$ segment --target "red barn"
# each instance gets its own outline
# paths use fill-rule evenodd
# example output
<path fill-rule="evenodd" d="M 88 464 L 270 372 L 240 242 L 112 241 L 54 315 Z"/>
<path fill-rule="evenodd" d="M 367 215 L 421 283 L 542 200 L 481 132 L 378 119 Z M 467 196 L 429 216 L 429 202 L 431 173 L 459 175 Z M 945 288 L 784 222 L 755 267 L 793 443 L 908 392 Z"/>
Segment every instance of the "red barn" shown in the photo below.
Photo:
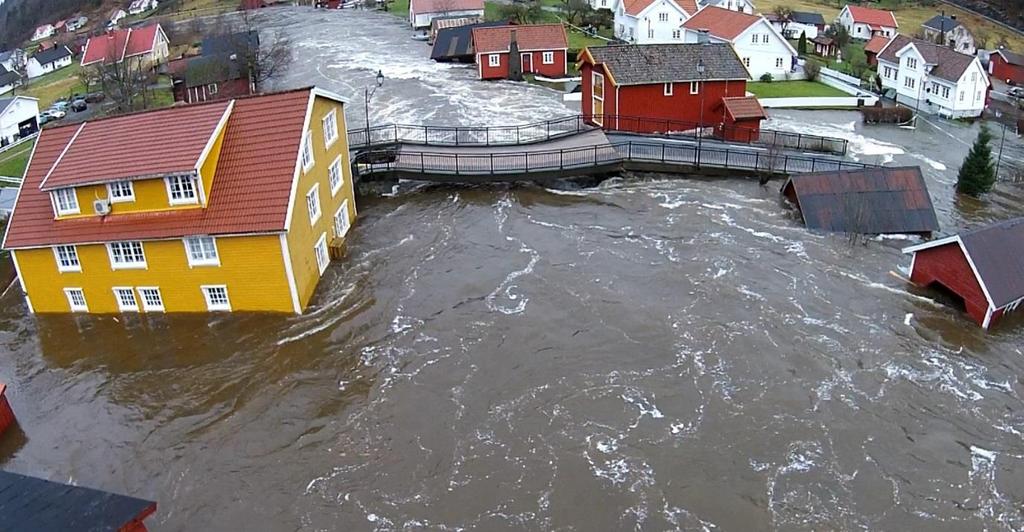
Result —
<path fill-rule="evenodd" d="M 685 130 L 695 128 L 697 124 L 714 126 L 720 130 L 731 122 L 742 122 L 756 130 L 746 136 L 755 135 L 760 119 L 750 115 L 754 106 L 738 101 L 746 98 L 746 83 L 749 73 L 728 43 L 681 44 L 619 45 L 586 48 L 580 55 L 580 68 L 582 76 L 582 113 L 588 122 L 608 129 L 648 133 Z M 727 117 L 730 108 L 735 114 Z M 755 108 L 763 115 L 758 103 Z"/>
<path fill-rule="evenodd" d="M 564 28 L 561 24 L 543 24 L 491 27 L 474 27 L 472 33 L 473 44 L 479 71 L 480 79 L 505 79 L 522 80 L 522 74 L 532 73 L 551 78 L 563 78 L 566 74 L 568 42 Z"/>
<path fill-rule="evenodd" d="M 911 281 L 922 286 L 937 286 L 946 290 L 962 300 L 967 314 L 986 330 L 1006 313 L 1016 309 L 1024 298 L 1024 234 L 1024 218 L 1017 218 L 973 231 L 906 248 L 904 253 L 913 253 L 911 268 Z"/>
<path fill-rule="evenodd" d="M 992 77 L 1010 83 L 1019 85 L 1024 84 L 1024 56 L 1004 49 L 991 53 L 989 61 L 989 72 Z"/>

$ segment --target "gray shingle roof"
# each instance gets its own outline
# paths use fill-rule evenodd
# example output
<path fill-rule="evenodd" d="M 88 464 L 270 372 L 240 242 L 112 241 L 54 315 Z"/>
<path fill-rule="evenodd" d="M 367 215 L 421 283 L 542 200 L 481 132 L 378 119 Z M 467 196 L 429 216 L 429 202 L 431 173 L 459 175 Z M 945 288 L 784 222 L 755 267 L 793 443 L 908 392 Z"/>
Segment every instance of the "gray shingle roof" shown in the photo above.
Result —
<path fill-rule="evenodd" d="M 704 80 L 745 80 L 749 78 L 749 74 L 729 44 L 724 43 L 692 44 L 617 45 L 587 48 L 596 63 L 603 63 L 618 85 L 633 85 Z M 697 65 L 702 59 L 705 67 L 705 73 L 703 77 L 698 74 Z"/>
<path fill-rule="evenodd" d="M 9 71 L 4 67 L 0 64 L 0 87 L 11 85 L 15 83 L 20 80 L 21 76 L 15 72 Z"/>
<path fill-rule="evenodd" d="M 930 65 L 935 65 L 929 74 L 936 77 L 953 82 L 957 82 L 976 57 L 957 52 L 947 47 L 938 45 L 927 41 L 910 38 L 898 33 L 879 55 L 879 59 L 894 63 L 900 63 L 896 53 L 907 45 L 912 43 L 922 55 L 926 63 Z"/>
<path fill-rule="evenodd" d="M 1010 64 L 1017 65 L 1024 65 L 1024 55 L 1019 54 L 1006 49 L 1002 49 L 997 52 L 1002 55 L 1006 61 Z"/>
<path fill-rule="evenodd" d="M 797 23 L 811 25 L 824 25 L 825 21 L 823 16 L 821 13 L 813 12 L 809 12 L 793 11 L 791 15 L 791 20 Z"/>
<path fill-rule="evenodd" d="M 1024 254 L 1019 251 L 1024 248 L 1024 218 L 1016 218 L 979 229 L 961 234 L 960 237 L 991 297 L 997 309 L 1024 296 Z"/>
<path fill-rule="evenodd" d="M 941 15 L 937 15 L 922 24 L 922 26 L 939 31 L 950 31 L 961 25 L 960 22 L 955 19 Z"/>

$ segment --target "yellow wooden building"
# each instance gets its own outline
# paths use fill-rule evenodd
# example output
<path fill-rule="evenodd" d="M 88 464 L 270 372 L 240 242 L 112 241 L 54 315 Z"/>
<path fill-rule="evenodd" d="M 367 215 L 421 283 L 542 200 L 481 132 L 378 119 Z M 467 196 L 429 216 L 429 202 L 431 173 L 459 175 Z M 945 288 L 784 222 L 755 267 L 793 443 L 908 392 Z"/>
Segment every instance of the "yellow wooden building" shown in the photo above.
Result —
<path fill-rule="evenodd" d="M 2 244 L 11 254 L 30 310 L 39 313 L 90 312 L 94 313 L 147 312 L 263 311 L 302 313 L 330 261 L 330 248 L 340 246 L 357 216 L 342 98 L 324 90 L 309 88 L 95 120 L 44 130 L 38 138 Z"/>

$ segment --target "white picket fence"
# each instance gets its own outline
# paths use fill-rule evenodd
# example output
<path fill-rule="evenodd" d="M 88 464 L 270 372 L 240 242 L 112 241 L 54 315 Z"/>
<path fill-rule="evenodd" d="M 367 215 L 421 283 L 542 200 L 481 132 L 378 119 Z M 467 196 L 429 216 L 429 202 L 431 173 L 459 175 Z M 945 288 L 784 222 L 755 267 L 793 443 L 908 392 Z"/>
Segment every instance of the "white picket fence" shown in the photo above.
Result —
<path fill-rule="evenodd" d="M 876 96 L 864 97 L 847 96 L 849 97 L 795 97 L 761 98 L 758 99 L 763 108 L 827 108 L 850 107 L 857 107 L 859 102 L 862 105 L 874 105 L 877 100 Z"/>

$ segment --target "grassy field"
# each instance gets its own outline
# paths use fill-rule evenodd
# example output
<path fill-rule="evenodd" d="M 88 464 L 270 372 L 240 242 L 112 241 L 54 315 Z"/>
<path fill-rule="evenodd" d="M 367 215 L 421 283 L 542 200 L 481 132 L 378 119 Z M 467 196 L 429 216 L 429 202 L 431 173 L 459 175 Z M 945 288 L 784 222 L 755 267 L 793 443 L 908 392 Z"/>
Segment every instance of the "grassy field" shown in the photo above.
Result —
<path fill-rule="evenodd" d="M 747 83 L 747 90 L 760 98 L 793 97 L 821 97 L 848 96 L 847 94 L 839 90 L 821 83 L 809 81 L 780 81 L 768 83 L 758 82 Z"/>
<path fill-rule="evenodd" d="M 82 68 L 76 61 L 72 65 L 43 76 L 30 80 L 28 84 L 17 90 L 22 95 L 38 98 L 40 111 L 48 108 L 53 101 L 77 93 L 85 93 L 85 87 L 79 79 L 78 74 Z"/>
<path fill-rule="evenodd" d="M 15 177 L 21 177 L 24 173 L 34 142 L 35 141 L 30 141 L 9 150 L 0 154 L 0 176 Z"/>
<path fill-rule="evenodd" d="M 947 16 L 956 15 L 977 37 L 980 32 L 990 35 L 985 47 L 993 48 L 1003 39 L 1011 49 L 1024 53 L 1024 35 L 995 24 L 979 16 L 948 4 L 937 4 L 931 7 L 920 5 L 907 5 L 892 9 L 896 15 L 900 33 L 915 35 L 921 28 L 921 24 L 944 10 Z M 827 23 L 831 23 L 839 13 L 846 1 L 800 0 L 761 0 L 757 4 L 758 9 L 765 14 L 771 13 L 780 6 L 786 6 L 795 11 L 809 11 L 822 13 Z M 883 0 L 878 7 L 886 8 Z"/>

